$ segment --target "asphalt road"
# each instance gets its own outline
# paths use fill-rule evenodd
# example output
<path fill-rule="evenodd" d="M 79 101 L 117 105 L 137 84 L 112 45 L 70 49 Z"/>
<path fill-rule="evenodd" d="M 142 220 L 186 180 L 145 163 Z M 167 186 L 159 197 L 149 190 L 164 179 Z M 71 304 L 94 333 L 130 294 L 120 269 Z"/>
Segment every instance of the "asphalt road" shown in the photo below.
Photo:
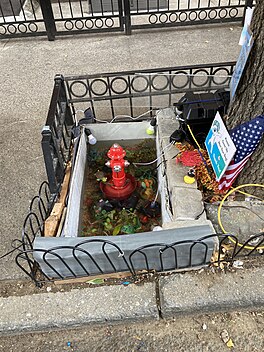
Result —
<path fill-rule="evenodd" d="M 215 314 L 190 317 L 179 317 L 176 319 L 156 321 L 147 321 L 139 323 L 124 323 L 116 325 L 91 325 L 77 329 L 62 331 L 54 331 L 32 334 L 28 334 L 0 337 L 0 350 L 11 352 L 26 352 L 30 351 L 39 352 L 60 352 L 64 351 L 73 352 L 82 352 L 105 351 L 111 352 L 124 351 L 146 351 L 205 352 L 229 351 L 240 352 L 262 352 L 264 349 L 264 332 L 263 328 L 264 320 L 264 311 L 257 312 L 231 312 L 223 314 Z M 225 329 L 231 339 L 232 348 L 227 347 L 221 336 Z"/>

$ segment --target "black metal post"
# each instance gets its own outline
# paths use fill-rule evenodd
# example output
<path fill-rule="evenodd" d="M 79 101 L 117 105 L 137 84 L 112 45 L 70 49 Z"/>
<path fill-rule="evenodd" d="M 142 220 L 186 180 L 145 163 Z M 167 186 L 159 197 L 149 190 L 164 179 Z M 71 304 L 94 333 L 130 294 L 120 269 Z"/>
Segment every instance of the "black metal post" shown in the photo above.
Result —
<path fill-rule="evenodd" d="M 125 29 L 124 24 L 124 18 L 123 14 L 124 16 L 123 5 L 123 0 L 118 0 L 118 5 L 119 17 L 119 21 L 120 27 L 123 31 Z"/>
<path fill-rule="evenodd" d="M 54 167 L 54 161 L 53 157 L 51 153 L 51 146 L 52 134 L 51 130 L 49 126 L 45 126 L 42 131 L 42 142 L 41 142 L 44 159 L 46 171 L 48 179 L 49 187 L 51 194 L 55 194 L 58 190 L 58 188 Z"/>
<path fill-rule="evenodd" d="M 130 0 L 124 0 L 124 17 L 125 33 L 127 35 L 131 35 L 132 32 L 131 27 L 131 21 L 130 4 Z"/>
<path fill-rule="evenodd" d="M 46 30 L 47 32 L 47 36 L 49 41 L 53 41 L 55 40 L 56 30 L 56 26 L 53 12 L 51 2 L 51 0 L 39 0 L 40 5 L 44 21 Z"/>
<path fill-rule="evenodd" d="M 55 82 L 52 96 L 47 118 L 45 125 L 42 131 L 42 147 L 45 165 L 50 189 L 51 194 L 57 193 L 59 184 L 62 182 L 64 174 L 65 167 L 63 158 L 63 154 L 61 150 L 61 146 L 59 136 L 56 136 L 58 133 L 55 121 L 56 120 L 58 103 L 67 103 L 66 99 L 66 95 L 64 83 L 64 79 L 62 75 L 55 75 Z"/>

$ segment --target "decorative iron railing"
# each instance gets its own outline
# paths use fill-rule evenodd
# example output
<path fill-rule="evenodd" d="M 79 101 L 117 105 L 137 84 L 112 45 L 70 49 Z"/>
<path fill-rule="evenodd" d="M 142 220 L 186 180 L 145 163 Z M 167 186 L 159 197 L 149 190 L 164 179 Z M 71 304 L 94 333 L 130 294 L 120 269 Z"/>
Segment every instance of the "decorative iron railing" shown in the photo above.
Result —
<path fill-rule="evenodd" d="M 0 0 L 0 38 L 6 38 L 47 35 L 49 40 L 54 40 L 56 36 L 61 35 L 87 33 L 110 32 L 124 32 L 129 35 L 135 29 L 154 28 L 173 27 L 191 25 L 208 24 L 243 21 L 246 6 L 254 6 L 254 1 L 248 0 L 146 0 Z"/>

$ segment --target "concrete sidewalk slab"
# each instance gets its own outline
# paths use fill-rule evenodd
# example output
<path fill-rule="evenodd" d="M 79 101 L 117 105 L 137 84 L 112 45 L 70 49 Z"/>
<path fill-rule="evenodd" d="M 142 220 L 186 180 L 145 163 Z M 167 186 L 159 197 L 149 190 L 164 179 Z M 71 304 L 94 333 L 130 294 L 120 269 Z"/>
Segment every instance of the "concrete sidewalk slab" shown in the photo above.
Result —
<path fill-rule="evenodd" d="M 0 307 L 2 311 L 0 325 L 0 334 L 13 333 L 27 331 L 43 330 L 50 328 L 66 328 L 96 322 L 111 322 L 125 320 L 133 320 L 147 318 L 159 318 L 156 302 L 155 287 L 155 283 L 147 283 L 142 286 L 132 284 L 128 286 L 109 286 L 80 289 L 74 289 L 68 292 L 44 293 L 31 295 L 31 296 L 0 298 Z"/>
<path fill-rule="evenodd" d="M 93 323 L 106 323 L 123 322 L 127 320 L 134 321 L 141 319 L 154 319 L 176 317 L 187 315 L 202 314 L 213 312 L 222 312 L 246 309 L 251 310 L 256 310 L 264 306 L 264 285 L 263 280 L 264 274 L 261 267 L 251 267 L 245 265 L 246 269 L 239 269 L 226 272 L 213 272 L 209 270 L 190 271 L 183 273 L 177 273 L 166 276 L 158 276 L 155 281 L 159 280 L 159 295 L 155 282 L 146 282 L 140 285 L 132 284 L 126 286 L 122 285 L 82 288 L 64 292 L 51 292 L 22 296 L 11 296 L 7 298 L 0 297 L 0 307 L 2 312 L 0 324 L 0 335 L 38 331 L 42 331 L 46 329 L 63 329 Z"/>
<path fill-rule="evenodd" d="M 207 271 L 179 274 L 164 277 L 160 279 L 161 305 L 161 310 L 163 318 L 168 318 L 174 316 L 187 314 L 202 313 L 240 309 L 256 309 L 264 305 L 264 285 L 263 281 L 264 275 L 262 268 L 239 269 L 235 272 L 219 273 L 214 273 Z"/>

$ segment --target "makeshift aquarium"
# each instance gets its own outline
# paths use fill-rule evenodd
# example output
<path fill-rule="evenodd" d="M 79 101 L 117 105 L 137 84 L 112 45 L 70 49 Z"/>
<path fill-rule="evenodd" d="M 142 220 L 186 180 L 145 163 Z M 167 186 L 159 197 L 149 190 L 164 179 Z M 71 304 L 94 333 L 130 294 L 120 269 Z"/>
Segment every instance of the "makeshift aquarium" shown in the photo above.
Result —
<path fill-rule="evenodd" d="M 133 271 L 140 271 L 146 268 L 159 271 L 174 268 L 175 264 L 179 267 L 185 267 L 189 265 L 191 250 L 192 264 L 197 265 L 205 260 L 209 261 L 216 244 L 215 239 L 211 237 L 195 245 L 194 241 L 213 232 L 209 225 L 189 227 L 173 225 L 173 210 L 170 203 L 170 197 L 167 180 L 164 176 L 165 151 L 175 147 L 170 143 L 164 146 L 161 138 L 162 132 L 150 135 L 146 133 L 149 122 L 143 122 L 96 124 L 83 125 L 79 136 L 75 143 L 75 148 L 72 159 L 73 169 L 70 186 L 65 220 L 60 236 L 51 238 L 37 237 L 34 243 L 34 247 L 39 249 L 33 255 L 39 263 L 43 272 L 50 277 L 63 277 L 72 276 L 72 272 L 78 276 L 121 271 L 126 271 L 132 267 Z M 177 254 L 173 244 L 180 242 L 177 246 Z M 162 227 L 166 223 L 167 230 Z M 159 259 L 162 255 L 162 265 Z"/>

